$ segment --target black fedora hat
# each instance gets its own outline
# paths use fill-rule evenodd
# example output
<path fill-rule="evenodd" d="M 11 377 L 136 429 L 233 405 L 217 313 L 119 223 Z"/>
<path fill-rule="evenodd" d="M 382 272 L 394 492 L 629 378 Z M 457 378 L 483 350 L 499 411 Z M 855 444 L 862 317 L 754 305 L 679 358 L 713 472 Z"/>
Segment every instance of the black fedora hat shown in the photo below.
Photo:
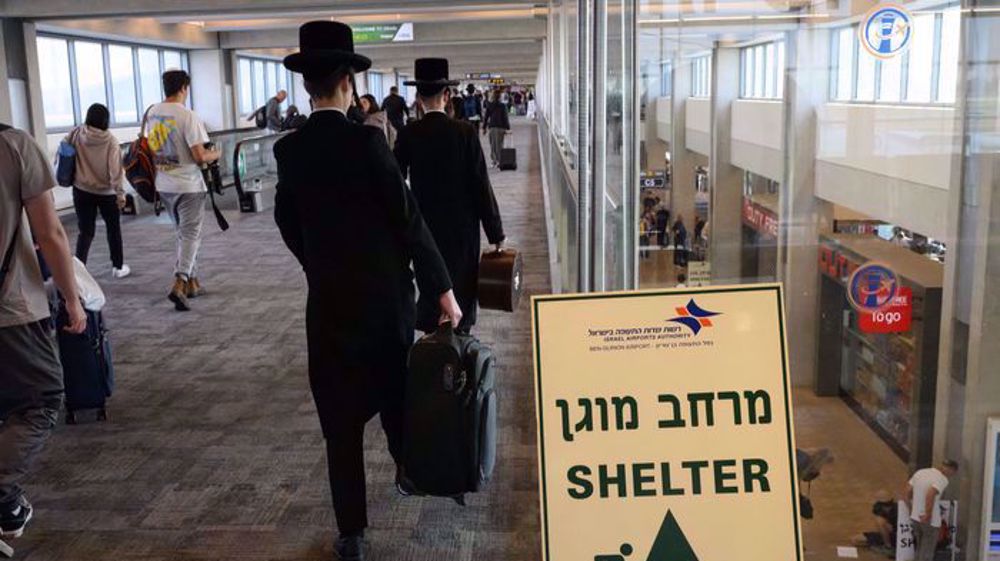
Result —
<path fill-rule="evenodd" d="M 439 58 L 421 58 L 415 60 L 415 80 L 403 82 L 407 86 L 457 86 L 459 81 L 449 80 L 449 64 L 447 59 Z"/>
<path fill-rule="evenodd" d="M 306 75 L 325 75 L 333 72 L 342 66 L 347 65 L 355 72 L 362 72 L 371 67 L 371 59 L 354 52 L 353 33 L 350 27 L 342 23 L 333 21 L 310 21 L 301 26 L 299 32 L 300 51 L 284 58 L 284 65 L 288 70 Z"/>

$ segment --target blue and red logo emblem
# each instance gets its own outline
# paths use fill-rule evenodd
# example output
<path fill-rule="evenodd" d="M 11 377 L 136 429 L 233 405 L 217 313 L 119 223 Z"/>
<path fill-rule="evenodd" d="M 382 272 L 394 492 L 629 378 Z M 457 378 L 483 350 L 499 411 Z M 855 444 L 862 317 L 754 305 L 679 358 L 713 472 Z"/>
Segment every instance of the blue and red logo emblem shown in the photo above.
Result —
<path fill-rule="evenodd" d="M 876 262 L 869 262 L 855 270 L 849 279 L 847 289 L 848 300 L 857 311 L 872 312 L 879 311 L 891 304 L 899 293 L 900 285 L 898 278 L 895 272 L 887 266 Z"/>
<path fill-rule="evenodd" d="M 690 329 L 695 336 L 704 328 L 711 328 L 713 324 L 710 318 L 721 315 L 721 313 L 708 311 L 698 306 L 692 298 L 685 307 L 674 308 L 678 316 L 667 320 L 669 322 L 678 323 L 683 325 Z"/>

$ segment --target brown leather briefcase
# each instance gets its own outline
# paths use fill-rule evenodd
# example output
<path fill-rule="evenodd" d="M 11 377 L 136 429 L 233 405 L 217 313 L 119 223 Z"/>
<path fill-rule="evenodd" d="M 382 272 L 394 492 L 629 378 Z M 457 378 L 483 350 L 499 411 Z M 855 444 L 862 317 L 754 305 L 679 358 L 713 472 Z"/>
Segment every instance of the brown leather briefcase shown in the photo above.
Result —
<path fill-rule="evenodd" d="M 511 312 L 516 309 L 523 289 L 522 264 L 521 255 L 514 249 L 506 248 L 500 251 L 486 251 L 481 255 L 478 289 L 478 300 L 481 308 Z"/>

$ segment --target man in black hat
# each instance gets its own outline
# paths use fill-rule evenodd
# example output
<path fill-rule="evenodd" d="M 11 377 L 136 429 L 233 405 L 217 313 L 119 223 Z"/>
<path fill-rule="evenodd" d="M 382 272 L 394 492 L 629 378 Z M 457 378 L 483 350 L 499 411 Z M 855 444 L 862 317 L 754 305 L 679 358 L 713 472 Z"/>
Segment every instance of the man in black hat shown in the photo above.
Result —
<path fill-rule="evenodd" d="M 469 331 L 476 321 L 480 247 L 480 222 L 489 240 L 499 251 L 505 238 L 498 205 L 490 181 L 481 145 L 475 128 L 467 122 L 450 119 L 445 112 L 452 95 L 450 87 L 458 83 L 448 79 L 448 60 L 426 57 L 415 62 L 415 80 L 405 85 L 416 85 L 418 96 L 427 113 L 424 118 L 407 126 L 399 134 L 395 150 L 396 158 L 403 173 L 409 174 L 411 188 L 448 267 L 458 302 L 464 313 L 463 321 L 457 325 L 460 331 Z M 435 330 L 440 313 L 435 296 L 421 294 L 417 307 L 417 328 L 426 332 Z"/>
<path fill-rule="evenodd" d="M 376 128 L 354 124 L 345 117 L 354 97 L 354 73 L 370 68 L 370 60 L 354 53 L 351 29 L 342 23 L 315 20 L 300 27 L 300 51 L 285 58 L 285 68 L 302 74 L 314 108 L 306 124 L 274 145 L 278 174 L 275 217 L 283 239 L 305 270 L 309 288 L 306 313 L 310 383 L 326 442 L 333 504 L 340 535 L 335 544 L 336 554 L 344 561 L 363 560 L 363 532 L 367 525 L 363 438 L 365 424 L 378 412 L 394 459 L 400 457 L 403 389 L 408 349 L 413 341 L 415 313 L 413 279 L 409 266 L 412 260 L 421 293 L 436 300 L 446 318 L 456 324 L 462 319 L 444 262 L 387 145 L 384 135 Z"/>

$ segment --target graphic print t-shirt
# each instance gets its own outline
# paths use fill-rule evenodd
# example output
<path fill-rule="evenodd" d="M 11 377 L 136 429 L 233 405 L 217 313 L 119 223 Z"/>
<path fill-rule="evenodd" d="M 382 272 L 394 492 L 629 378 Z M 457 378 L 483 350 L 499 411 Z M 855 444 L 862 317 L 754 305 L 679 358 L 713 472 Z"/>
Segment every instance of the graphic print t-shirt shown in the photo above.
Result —
<path fill-rule="evenodd" d="M 194 113 L 179 103 L 165 102 L 154 105 L 149 111 L 147 125 L 147 135 L 150 148 L 154 155 L 154 162 L 157 168 L 156 187 L 158 191 L 172 193 L 196 193 L 206 191 L 202 174 L 192 155 L 190 147 L 208 142 L 209 138 L 204 125 Z"/>

